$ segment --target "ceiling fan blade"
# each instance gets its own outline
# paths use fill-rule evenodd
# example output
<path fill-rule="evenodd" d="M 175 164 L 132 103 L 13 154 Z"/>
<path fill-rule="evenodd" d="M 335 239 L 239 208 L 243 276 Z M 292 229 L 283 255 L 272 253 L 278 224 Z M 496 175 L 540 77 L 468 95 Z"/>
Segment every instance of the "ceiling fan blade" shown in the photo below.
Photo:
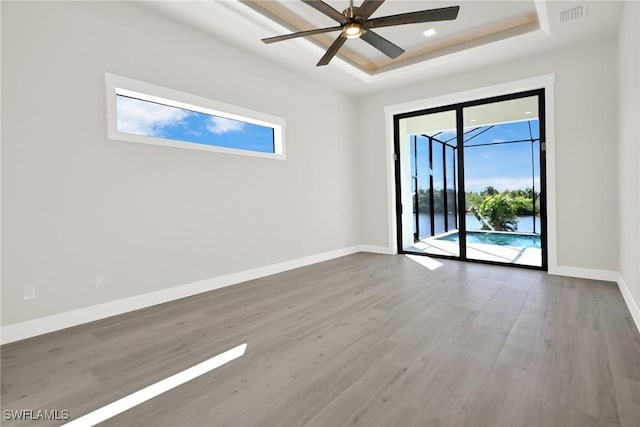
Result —
<path fill-rule="evenodd" d="M 370 19 L 364 23 L 365 28 L 375 28 L 399 25 L 416 23 L 433 22 L 438 21 L 453 20 L 457 18 L 459 6 L 450 7 L 400 14 Z"/>
<path fill-rule="evenodd" d="M 328 32 L 341 30 L 342 28 L 340 25 L 335 27 L 331 27 L 311 30 L 306 31 L 302 31 L 290 34 L 289 34 L 261 39 L 266 44 L 277 42 L 294 38 L 310 36 L 315 34 L 319 34 Z"/>
<path fill-rule="evenodd" d="M 332 44 L 317 64 L 317 66 L 322 66 L 327 65 L 346 41 L 346 37 L 341 34 Z"/>
<path fill-rule="evenodd" d="M 386 39 L 370 30 L 364 33 L 360 38 L 382 52 L 386 55 L 391 58 L 395 58 L 405 52 L 403 49 Z"/>
<path fill-rule="evenodd" d="M 340 23 L 343 24 L 348 21 L 346 17 L 341 13 L 326 3 L 320 0 L 302 0 L 303 2 Z"/>
<path fill-rule="evenodd" d="M 382 4 L 386 0 L 365 0 L 359 8 L 357 12 L 357 16 L 365 20 L 369 18 Z"/>

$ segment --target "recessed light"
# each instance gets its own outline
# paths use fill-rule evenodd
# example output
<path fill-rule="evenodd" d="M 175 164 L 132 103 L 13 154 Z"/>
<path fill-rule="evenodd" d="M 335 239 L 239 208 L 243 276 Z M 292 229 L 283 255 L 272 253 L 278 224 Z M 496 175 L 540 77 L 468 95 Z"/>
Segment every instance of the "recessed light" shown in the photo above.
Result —
<path fill-rule="evenodd" d="M 431 28 L 423 32 L 423 34 L 425 37 L 429 37 L 433 36 L 438 32 L 435 29 Z"/>
<path fill-rule="evenodd" d="M 527 111 L 524 113 L 528 115 L 532 114 L 532 111 Z"/>
<path fill-rule="evenodd" d="M 471 119 L 470 122 L 473 123 L 477 121 L 476 119 Z"/>

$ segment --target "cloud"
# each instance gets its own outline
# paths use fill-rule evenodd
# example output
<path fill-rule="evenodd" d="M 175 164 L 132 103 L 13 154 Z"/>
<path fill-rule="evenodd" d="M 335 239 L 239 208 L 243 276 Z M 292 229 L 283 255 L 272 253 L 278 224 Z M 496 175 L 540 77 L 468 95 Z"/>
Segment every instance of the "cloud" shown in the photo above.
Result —
<path fill-rule="evenodd" d="M 245 127 L 245 123 L 238 121 L 221 117 L 213 116 L 210 118 L 210 122 L 207 126 L 207 129 L 212 133 L 217 135 L 224 134 L 229 132 L 240 131 Z"/>
<path fill-rule="evenodd" d="M 151 136 L 163 136 L 163 128 L 181 124 L 185 118 L 189 116 L 192 112 L 177 108 L 122 96 L 117 96 L 117 102 L 118 120 L 117 125 L 118 131 L 127 133 Z"/>

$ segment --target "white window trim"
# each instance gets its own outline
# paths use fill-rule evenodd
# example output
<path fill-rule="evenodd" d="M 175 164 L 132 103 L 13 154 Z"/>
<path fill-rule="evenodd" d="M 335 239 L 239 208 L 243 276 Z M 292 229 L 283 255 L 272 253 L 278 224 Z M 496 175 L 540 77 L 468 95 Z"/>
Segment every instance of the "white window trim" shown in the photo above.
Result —
<path fill-rule="evenodd" d="M 156 145 L 222 153 L 281 160 L 285 159 L 285 144 L 284 139 L 285 119 L 226 103 L 128 78 L 105 72 L 108 138 L 112 140 Z M 265 153 L 248 150 L 223 147 L 149 136 L 131 134 L 117 131 L 117 110 L 116 99 L 117 95 L 123 95 L 179 108 L 272 128 L 274 135 L 274 153 Z"/>
<path fill-rule="evenodd" d="M 543 88 L 545 89 L 546 162 L 547 202 L 547 246 L 548 274 L 560 274 L 558 263 L 557 238 L 556 168 L 555 143 L 555 73 L 541 76 L 489 86 L 408 102 L 403 104 L 389 105 L 385 107 L 386 144 L 387 207 L 387 226 L 388 244 L 387 249 L 392 253 L 398 253 L 396 237 L 397 230 L 396 217 L 396 207 L 394 143 L 394 115 L 492 97 Z"/>

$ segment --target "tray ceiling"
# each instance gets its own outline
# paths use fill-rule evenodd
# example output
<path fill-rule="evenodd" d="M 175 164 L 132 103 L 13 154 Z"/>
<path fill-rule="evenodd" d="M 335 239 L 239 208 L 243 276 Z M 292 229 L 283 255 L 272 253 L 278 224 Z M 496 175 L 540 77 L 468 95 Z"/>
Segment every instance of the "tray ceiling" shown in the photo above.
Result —
<path fill-rule="evenodd" d="M 399 1 L 387 0 L 371 17 L 377 17 L 457 5 L 461 5 L 458 17 L 455 21 L 403 25 L 376 29 L 377 33 L 403 48 L 406 52 L 394 60 L 387 57 L 361 39 L 349 39 L 338 55 L 346 62 L 369 74 L 374 74 L 485 44 L 540 30 L 540 17 L 534 1 L 526 1 L 510 2 L 506 8 L 504 1 L 477 1 L 473 2 L 439 1 Z M 242 3 L 293 32 L 325 27 L 335 26 L 336 22 L 300 1 L 246 0 Z M 340 33 L 335 32 L 313 36 L 307 39 L 326 50 Z M 344 0 L 328 0 L 325 2 L 342 12 L 350 3 Z M 435 35 L 428 37 L 423 34 L 427 30 L 435 30 Z M 356 7 L 361 2 L 355 1 Z"/>
<path fill-rule="evenodd" d="M 313 28 L 336 26 L 336 22 L 299 0 L 185 0 L 180 1 L 143 1 L 140 5 L 187 25 L 190 29 L 198 30 L 227 42 L 250 54 L 263 57 L 349 93 L 362 93 L 476 68 L 557 49 L 594 43 L 616 36 L 623 1 L 592 1 L 514 0 L 494 1 L 472 0 L 433 1 L 421 0 L 388 0 L 371 16 L 375 17 L 459 5 L 460 11 L 457 20 L 375 29 L 379 34 L 407 51 L 392 61 L 360 39 L 349 39 L 327 67 L 314 66 L 339 33 L 332 33 L 269 44 L 262 43 L 260 39 Z M 349 5 L 349 0 L 325 0 L 334 8 L 341 11 Z M 437 32 L 433 37 L 425 37 L 423 33 L 431 28 Z M 356 7 L 363 1 L 354 0 Z"/>

